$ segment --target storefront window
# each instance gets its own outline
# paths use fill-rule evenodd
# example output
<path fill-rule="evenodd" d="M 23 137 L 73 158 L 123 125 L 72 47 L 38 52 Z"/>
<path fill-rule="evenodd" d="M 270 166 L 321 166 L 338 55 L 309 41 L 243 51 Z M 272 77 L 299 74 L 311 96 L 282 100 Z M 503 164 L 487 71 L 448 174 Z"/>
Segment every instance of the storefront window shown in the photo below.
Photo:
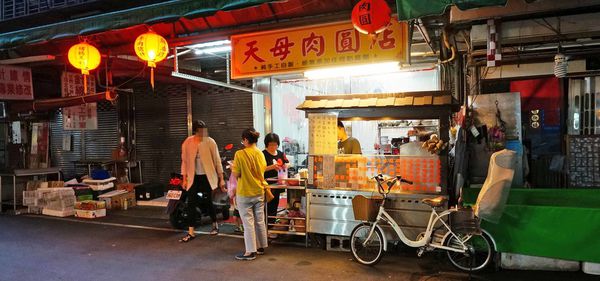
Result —
<path fill-rule="evenodd" d="M 305 167 L 308 150 L 308 121 L 304 112 L 296 109 L 304 100 L 306 96 L 355 94 L 369 94 L 403 92 L 424 91 L 432 91 L 439 90 L 439 72 L 435 69 L 426 71 L 408 72 L 402 72 L 378 75 L 355 77 L 344 77 L 315 80 L 295 79 L 273 77 L 271 81 L 272 99 L 272 131 L 280 136 L 282 143 L 281 148 L 288 156 L 294 166 Z M 378 141 L 378 122 L 345 122 L 350 136 L 361 136 L 361 147 L 364 154 L 378 154 L 375 145 Z"/>

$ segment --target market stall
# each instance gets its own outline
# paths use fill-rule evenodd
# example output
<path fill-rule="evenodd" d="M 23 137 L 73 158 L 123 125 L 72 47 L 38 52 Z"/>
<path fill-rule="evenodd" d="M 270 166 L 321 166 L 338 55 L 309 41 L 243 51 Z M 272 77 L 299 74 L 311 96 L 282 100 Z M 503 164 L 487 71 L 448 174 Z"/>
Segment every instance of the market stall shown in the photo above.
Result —
<path fill-rule="evenodd" d="M 309 144 L 307 206 L 308 212 L 307 216 L 308 232 L 339 236 L 349 236 L 351 231 L 360 221 L 355 220 L 352 210 L 352 197 L 359 195 L 370 197 L 376 194 L 376 184 L 371 178 L 379 173 L 389 176 L 401 176 L 415 183 L 411 186 L 397 186 L 394 190 L 388 207 L 393 211 L 394 218 L 408 229 L 407 235 L 413 239 L 426 228 L 430 207 L 420 203 L 421 199 L 434 195 L 448 197 L 448 167 L 447 148 L 442 144 L 448 142 L 451 116 L 458 108 L 447 91 L 405 93 L 331 96 L 310 96 L 297 108 L 306 112 L 309 122 Z M 383 142 L 389 141 L 389 137 L 383 138 L 380 130 L 375 130 L 370 133 L 380 138 L 377 147 L 391 146 L 390 152 L 380 149 L 380 153 L 357 155 L 337 154 L 337 120 L 358 122 L 378 122 L 376 128 L 395 120 L 396 124 L 409 124 L 407 120 L 411 120 L 415 125 L 405 133 L 408 141 L 401 145 L 397 142 L 393 144 Z M 428 151 L 423 145 L 417 132 L 424 127 L 433 127 L 433 133 L 437 134 L 442 141 L 437 150 Z M 410 126 L 397 126 L 397 132 L 402 133 L 402 128 Z M 422 126 L 424 122 L 435 125 Z M 359 139 L 365 136 L 353 135 Z"/>

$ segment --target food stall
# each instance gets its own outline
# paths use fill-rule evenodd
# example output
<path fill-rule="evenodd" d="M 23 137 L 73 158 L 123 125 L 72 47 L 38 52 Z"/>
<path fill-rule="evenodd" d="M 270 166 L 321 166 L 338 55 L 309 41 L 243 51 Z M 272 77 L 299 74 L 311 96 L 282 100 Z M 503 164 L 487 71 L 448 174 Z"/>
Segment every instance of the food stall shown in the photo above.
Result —
<path fill-rule="evenodd" d="M 426 228 L 430 207 L 420 203 L 421 199 L 434 195 L 448 197 L 448 166 L 447 147 L 442 145 L 433 153 L 429 153 L 422 145 L 414 130 L 409 130 L 408 135 L 413 135 L 409 142 L 402 145 L 394 144 L 393 152 L 376 154 L 353 155 L 337 154 L 337 120 L 347 121 L 378 122 L 377 128 L 393 120 L 397 124 L 407 124 L 406 120 L 421 121 L 435 124 L 435 132 L 444 143 L 448 143 L 451 115 L 458 109 L 449 92 L 439 91 L 378 94 L 350 95 L 309 96 L 297 109 L 304 110 L 309 121 L 309 146 L 307 192 L 307 232 L 337 236 L 349 236 L 352 230 L 360 221 L 355 220 L 352 208 L 352 198 L 358 195 L 377 196 L 375 181 L 370 178 L 379 173 L 390 176 L 400 175 L 414 182 L 412 186 L 402 185 L 394 188 L 386 207 L 400 224 L 407 229 L 407 236 L 413 239 Z M 382 142 L 390 138 L 380 138 L 379 147 L 389 145 Z M 380 136 L 382 130 L 374 130 L 373 134 Z M 413 127 L 425 127 L 418 124 Z M 359 139 L 364 136 L 354 136 Z"/>

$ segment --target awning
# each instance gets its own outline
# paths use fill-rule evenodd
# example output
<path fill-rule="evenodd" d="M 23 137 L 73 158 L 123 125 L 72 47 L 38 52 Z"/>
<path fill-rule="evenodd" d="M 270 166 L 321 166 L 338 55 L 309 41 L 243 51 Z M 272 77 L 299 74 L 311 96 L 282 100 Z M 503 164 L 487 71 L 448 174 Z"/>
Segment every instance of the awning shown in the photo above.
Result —
<path fill-rule="evenodd" d="M 399 20 L 407 20 L 419 18 L 426 16 L 439 15 L 443 14 L 448 7 L 455 4 L 459 9 L 464 10 L 492 6 L 505 6 L 507 1 L 508 0 L 430 0 L 426 1 L 420 0 L 396 0 L 397 12 Z"/>
<path fill-rule="evenodd" d="M 182 18 L 190 19 L 212 15 L 219 11 L 227 11 L 249 7 L 276 1 L 261 0 L 173 0 L 160 3 L 149 5 L 113 12 L 67 21 L 22 30 L 0 34 L 0 48 L 7 48 L 27 44 L 42 43 L 50 40 L 82 36 L 112 30 L 125 28 L 137 25 L 145 24 L 149 25 L 166 22 L 175 22 Z"/>

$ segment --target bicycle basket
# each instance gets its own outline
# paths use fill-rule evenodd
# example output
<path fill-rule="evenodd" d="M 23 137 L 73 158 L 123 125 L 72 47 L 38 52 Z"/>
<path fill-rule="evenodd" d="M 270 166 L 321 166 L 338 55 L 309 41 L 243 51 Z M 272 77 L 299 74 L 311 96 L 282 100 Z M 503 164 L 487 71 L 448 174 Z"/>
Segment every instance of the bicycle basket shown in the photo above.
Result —
<path fill-rule="evenodd" d="M 481 233 L 480 222 L 478 218 L 474 214 L 473 210 L 470 208 L 460 208 L 455 212 L 451 213 L 450 217 L 451 221 L 451 228 L 453 232 L 463 234 L 477 234 Z"/>
<path fill-rule="evenodd" d="M 355 220 L 364 221 L 375 221 L 381 204 L 383 202 L 383 198 L 379 197 L 374 197 L 368 198 L 361 195 L 356 195 L 352 200 L 352 204 L 354 215 Z"/>

